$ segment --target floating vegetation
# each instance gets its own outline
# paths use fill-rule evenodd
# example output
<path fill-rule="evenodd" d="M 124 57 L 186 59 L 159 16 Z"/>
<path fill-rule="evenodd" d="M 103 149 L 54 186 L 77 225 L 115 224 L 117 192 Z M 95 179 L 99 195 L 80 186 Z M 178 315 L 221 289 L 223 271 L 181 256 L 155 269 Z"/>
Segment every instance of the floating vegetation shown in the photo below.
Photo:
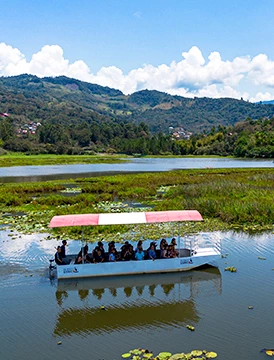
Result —
<path fill-rule="evenodd" d="M 217 357 L 217 353 L 212 351 L 202 350 L 192 350 L 191 352 L 187 353 L 179 353 L 173 354 L 169 352 L 161 352 L 157 355 L 154 355 L 151 351 L 143 349 L 133 349 L 135 350 L 130 350 L 129 352 L 122 354 L 122 358 L 136 360 L 140 360 L 144 359 L 151 360 L 189 360 L 193 359 L 200 360 L 212 359 Z"/>
<path fill-rule="evenodd" d="M 274 349 L 267 349 L 265 348 L 263 349 L 259 352 L 263 352 L 267 355 L 270 356 L 274 356 Z"/>
<path fill-rule="evenodd" d="M 81 193 L 82 191 L 83 190 L 79 187 L 73 188 L 75 187 L 69 187 L 67 188 L 66 188 L 60 191 L 62 193 L 70 193 L 74 194 L 77 193 Z"/>
<path fill-rule="evenodd" d="M 237 272 L 237 269 L 233 266 L 229 267 L 227 267 L 223 270 L 233 272 Z"/>
<path fill-rule="evenodd" d="M 194 331 L 195 329 L 195 327 L 190 325 L 186 325 L 186 328 L 191 331 Z"/>
<path fill-rule="evenodd" d="M 266 258 L 264 257 L 258 256 L 258 259 L 261 260 L 266 260 Z"/>

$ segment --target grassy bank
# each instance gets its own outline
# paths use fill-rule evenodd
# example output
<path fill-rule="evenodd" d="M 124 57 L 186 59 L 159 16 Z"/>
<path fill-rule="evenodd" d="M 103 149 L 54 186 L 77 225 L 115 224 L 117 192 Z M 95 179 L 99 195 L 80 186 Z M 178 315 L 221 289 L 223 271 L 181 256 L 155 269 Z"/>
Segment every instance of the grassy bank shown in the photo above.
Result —
<path fill-rule="evenodd" d="M 1 223 L 11 224 L 14 230 L 30 233 L 41 231 L 48 231 L 47 227 L 52 216 L 65 214 L 154 210 L 197 209 L 206 221 L 202 223 L 191 223 L 183 227 L 183 232 L 208 231 L 238 229 L 245 231 L 274 231 L 274 213 L 274 169 L 200 169 L 198 170 L 184 170 L 161 173 L 148 173 L 136 175 L 122 175 L 82 179 L 70 181 L 51 181 L 40 183 L 0 184 L 0 198 L 2 214 Z M 174 227 L 167 224 L 162 224 L 155 226 L 134 226 L 90 227 L 84 230 L 87 236 L 92 241 L 107 235 L 119 240 L 121 234 L 126 233 L 129 238 L 133 237 L 133 233 L 138 232 L 138 236 L 167 236 L 173 234 Z M 50 230 L 54 234 L 64 236 L 64 231 L 69 237 L 80 238 L 81 229 L 76 228 Z M 18 216 L 4 216 L 5 213 L 17 214 Z"/>
<path fill-rule="evenodd" d="M 56 155 L 50 154 L 32 155 L 20 154 L 16 153 L 13 153 L 0 156 L 0 167 L 23 166 L 54 165 L 79 164 L 85 164 L 108 163 L 120 163 L 126 160 L 126 156 L 118 155 L 96 154 L 98 155 Z M 124 157 L 124 160 L 120 159 Z"/>

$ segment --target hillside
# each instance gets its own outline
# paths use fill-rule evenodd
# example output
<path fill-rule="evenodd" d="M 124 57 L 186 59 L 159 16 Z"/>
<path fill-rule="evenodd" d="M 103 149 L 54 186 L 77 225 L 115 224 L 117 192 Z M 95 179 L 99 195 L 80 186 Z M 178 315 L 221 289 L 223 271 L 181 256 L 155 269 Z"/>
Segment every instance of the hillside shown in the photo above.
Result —
<path fill-rule="evenodd" d="M 255 119 L 262 117 L 272 117 L 274 113 L 274 104 L 255 104 L 240 100 L 225 98 L 220 99 L 202 98 L 191 99 L 178 96 L 172 96 L 162 92 L 144 90 L 128 96 L 117 90 L 61 76 L 54 78 L 40 78 L 30 75 L 17 76 L 0 78 L 0 112 L 7 112 L 18 126 L 34 121 L 42 123 L 49 122 L 74 125 L 82 121 L 90 123 L 114 122 L 119 123 L 129 122 L 135 124 L 143 122 L 148 125 L 149 129 L 152 133 L 162 132 L 167 133 L 170 126 L 177 127 L 179 126 L 190 132 L 198 133 L 209 130 L 214 126 L 222 125 L 224 126 L 233 125 L 240 121 L 244 121 L 248 117 Z"/>

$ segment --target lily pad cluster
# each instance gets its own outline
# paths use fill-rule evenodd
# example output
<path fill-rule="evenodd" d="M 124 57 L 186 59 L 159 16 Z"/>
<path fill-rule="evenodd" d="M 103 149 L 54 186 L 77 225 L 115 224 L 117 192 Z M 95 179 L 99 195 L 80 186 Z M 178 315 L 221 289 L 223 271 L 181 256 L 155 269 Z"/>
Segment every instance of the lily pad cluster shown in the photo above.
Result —
<path fill-rule="evenodd" d="M 202 350 L 192 350 L 191 352 L 187 353 L 179 353 L 173 354 L 169 352 L 161 352 L 157 355 L 154 355 L 151 351 L 142 349 L 133 349 L 135 350 L 130 350 L 129 352 L 122 354 L 122 358 L 126 359 L 139 360 L 145 359 L 150 360 L 192 360 L 190 359 L 203 360 L 212 359 L 217 357 L 217 353 L 212 351 Z"/>

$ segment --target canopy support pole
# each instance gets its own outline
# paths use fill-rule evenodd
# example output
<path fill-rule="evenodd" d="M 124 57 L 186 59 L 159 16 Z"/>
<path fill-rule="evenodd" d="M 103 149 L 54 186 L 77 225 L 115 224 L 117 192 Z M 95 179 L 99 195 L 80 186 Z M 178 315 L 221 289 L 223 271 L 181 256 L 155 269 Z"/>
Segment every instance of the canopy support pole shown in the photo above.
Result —
<path fill-rule="evenodd" d="M 84 229 L 82 226 L 82 240 L 81 238 L 82 246 L 82 264 L 84 264 Z"/>
<path fill-rule="evenodd" d="M 181 244 L 180 229 L 180 223 L 178 223 L 178 238 L 179 242 L 178 240 L 179 244 L 179 259 L 181 256 Z"/>

